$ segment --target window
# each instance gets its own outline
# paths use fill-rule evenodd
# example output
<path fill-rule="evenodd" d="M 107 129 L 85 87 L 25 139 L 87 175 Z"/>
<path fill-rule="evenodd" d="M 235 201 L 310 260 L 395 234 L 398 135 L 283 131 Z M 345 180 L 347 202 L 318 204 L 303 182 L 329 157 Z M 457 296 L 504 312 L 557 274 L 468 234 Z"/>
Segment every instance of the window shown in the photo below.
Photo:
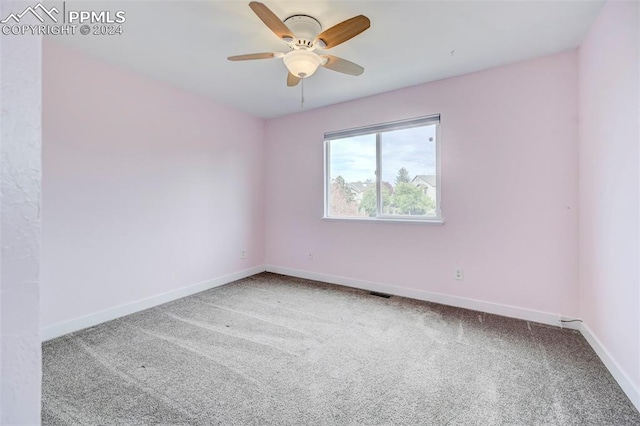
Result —
<path fill-rule="evenodd" d="M 439 131 L 440 115 L 435 115 L 353 129 L 325 133 L 325 218 L 387 219 L 394 220 L 416 220 L 441 222 L 439 182 Z"/>

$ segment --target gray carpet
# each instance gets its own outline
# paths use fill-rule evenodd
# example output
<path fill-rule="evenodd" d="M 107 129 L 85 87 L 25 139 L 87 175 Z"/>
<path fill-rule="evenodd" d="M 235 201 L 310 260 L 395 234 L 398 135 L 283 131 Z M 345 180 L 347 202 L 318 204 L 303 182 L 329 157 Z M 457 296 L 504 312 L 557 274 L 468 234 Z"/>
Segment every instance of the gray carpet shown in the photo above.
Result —
<path fill-rule="evenodd" d="M 582 336 L 577 332 L 399 297 L 380 298 L 363 291 L 265 273 L 47 342 L 43 346 L 43 425 L 503 425 L 640 425 L 640 416 Z"/>

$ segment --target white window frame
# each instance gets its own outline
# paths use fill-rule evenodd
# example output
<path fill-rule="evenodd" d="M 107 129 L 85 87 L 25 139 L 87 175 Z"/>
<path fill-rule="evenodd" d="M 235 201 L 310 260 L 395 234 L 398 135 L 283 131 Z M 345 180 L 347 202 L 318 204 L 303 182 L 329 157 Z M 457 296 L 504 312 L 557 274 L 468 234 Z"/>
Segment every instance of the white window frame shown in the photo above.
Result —
<path fill-rule="evenodd" d="M 441 118 L 439 113 L 433 115 L 425 116 L 344 130 L 328 132 L 324 134 L 324 214 L 323 219 L 354 221 L 391 222 L 397 223 L 401 222 L 433 224 L 445 224 L 442 216 L 441 193 L 441 167 L 440 162 L 441 144 L 440 130 Z M 381 173 L 382 155 L 382 142 L 381 133 L 415 127 L 427 126 L 436 125 L 436 148 L 436 216 L 423 217 L 410 215 L 388 215 L 382 214 Z M 376 217 L 352 217 L 330 216 L 330 141 L 356 136 L 376 134 L 376 186 L 377 206 Z"/>

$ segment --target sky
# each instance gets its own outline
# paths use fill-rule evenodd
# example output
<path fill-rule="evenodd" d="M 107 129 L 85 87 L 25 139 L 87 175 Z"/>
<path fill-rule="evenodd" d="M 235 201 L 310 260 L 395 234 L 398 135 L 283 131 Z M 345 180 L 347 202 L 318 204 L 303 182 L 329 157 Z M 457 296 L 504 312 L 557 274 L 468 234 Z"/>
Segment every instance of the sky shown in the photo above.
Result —
<path fill-rule="evenodd" d="M 424 174 L 435 174 L 436 165 L 435 134 L 435 126 L 424 126 L 382 133 L 382 180 L 394 184 L 395 178 L 400 168 L 406 167 L 412 179 L 415 175 Z M 376 140 L 375 135 L 364 135 L 331 141 L 330 151 L 331 161 L 330 172 L 332 180 L 341 175 L 346 182 L 365 181 L 369 179 L 375 182 L 376 156 Z"/>

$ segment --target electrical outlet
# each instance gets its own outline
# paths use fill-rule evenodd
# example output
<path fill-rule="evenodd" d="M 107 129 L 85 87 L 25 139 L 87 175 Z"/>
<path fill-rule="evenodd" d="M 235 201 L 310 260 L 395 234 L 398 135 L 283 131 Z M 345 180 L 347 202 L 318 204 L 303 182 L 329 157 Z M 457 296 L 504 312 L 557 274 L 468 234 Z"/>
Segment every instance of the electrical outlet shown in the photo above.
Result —
<path fill-rule="evenodd" d="M 454 278 L 461 281 L 464 280 L 464 276 L 463 269 L 461 268 L 456 268 L 454 271 Z"/>
<path fill-rule="evenodd" d="M 240 259 L 245 259 L 246 257 L 246 252 L 243 248 L 243 250 L 241 250 L 240 255 Z"/>
<path fill-rule="evenodd" d="M 309 261 L 313 261 L 314 260 L 314 256 L 312 252 L 309 252 L 308 255 L 308 259 Z"/>

